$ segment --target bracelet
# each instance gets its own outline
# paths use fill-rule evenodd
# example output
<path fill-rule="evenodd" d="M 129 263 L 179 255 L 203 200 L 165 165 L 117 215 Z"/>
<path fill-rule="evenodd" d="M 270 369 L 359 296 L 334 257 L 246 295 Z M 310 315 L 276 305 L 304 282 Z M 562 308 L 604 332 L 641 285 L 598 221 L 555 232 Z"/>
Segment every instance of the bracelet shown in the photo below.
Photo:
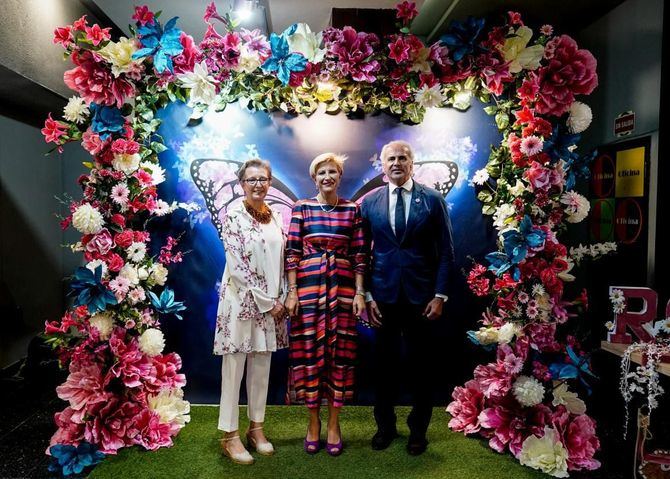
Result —
<path fill-rule="evenodd" d="M 355 295 L 359 295 L 365 297 L 366 295 L 366 294 L 365 290 L 359 289 L 357 289 Z"/>
<path fill-rule="evenodd" d="M 297 284 L 293 284 L 288 286 L 287 292 L 289 292 L 289 293 L 297 290 Z"/>

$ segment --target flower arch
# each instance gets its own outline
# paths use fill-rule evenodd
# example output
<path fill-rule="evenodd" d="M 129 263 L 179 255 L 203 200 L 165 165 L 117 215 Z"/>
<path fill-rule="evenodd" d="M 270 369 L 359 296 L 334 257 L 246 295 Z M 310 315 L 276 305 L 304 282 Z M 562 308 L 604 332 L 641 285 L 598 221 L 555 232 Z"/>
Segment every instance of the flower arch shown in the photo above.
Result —
<path fill-rule="evenodd" d="M 473 379 L 454 390 L 449 426 L 456 431 L 485 436 L 496 451 L 509 451 L 522 463 L 562 478 L 569 470 L 594 469 L 600 465 L 593 457 L 599 446 L 594 423 L 566 379 L 589 380 L 588 361 L 577 340 L 562 331 L 577 307 L 586 307 L 586 296 L 566 299 L 564 289 L 574 262 L 611 251 L 612 244 L 569 250 L 558 238 L 568 224 L 585 219 L 590 203 L 573 189 L 577 178 L 587 176 L 591 155 L 581 156 L 575 150 L 580 134 L 591 123 L 591 109 L 574 98 L 591 93 L 597 84 L 596 59 L 567 35 L 554 36 L 552 26 L 543 25 L 538 36 L 512 11 L 498 24 L 488 26 L 482 18 L 452 23 L 447 34 L 430 46 L 408 31 L 417 9 L 406 0 L 395 7 L 399 32 L 385 39 L 347 27 L 316 32 L 299 23 L 268 39 L 258 31 L 238 30 L 230 15 L 219 15 L 213 2 L 205 11 L 206 34 L 199 44 L 177 27 L 176 17 L 162 25 L 157 14 L 145 6 L 135 8 L 133 37 L 111 41 L 109 29 L 88 24 L 85 17 L 55 31 L 54 42 L 63 46 L 74 67 L 64 74 L 65 83 L 77 93 L 66 105 L 62 121 L 48 117 L 42 132 L 57 147 L 77 141 L 93 156 L 80 180 L 84 198 L 72 202 L 62 228 L 72 226 L 83 235 L 71 249 L 82 252 L 87 263 L 72 275 L 73 305 L 60 320 L 46 323 L 46 336 L 70 371 L 66 382 L 56 390 L 70 404 L 54 418 L 58 427 L 49 452 L 58 459 L 55 469 L 80 468 L 132 444 L 151 449 L 167 446 L 189 419 L 189 403 L 183 399 L 184 378 L 178 354 L 165 352 L 159 321 L 186 308 L 165 285 L 169 265 L 183 260 L 175 238 L 156 246 L 146 222 L 190 205 L 168 203 L 158 197 L 157 186 L 165 178 L 157 157 L 166 147 L 157 133 L 157 111 L 173 101 L 189 102 L 195 117 L 239 100 L 252 109 L 310 115 L 323 103 L 330 113 L 389 112 L 403 121 L 419 123 L 428 107 L 467 109 L 475 98 L 483 102 L 504 137 L 500 145 L 492 145 L 488 164 L 473 177 L 485 215 L 492 215 L 500 248 L 472 267 L 467 281 L 475 295 L 491 298 L 479 329 L 468 334 L 474 342 L 496 351 L 496 361 L 476 367 Z M 214 27 L 215 20 L 224 25 L 221 33 Z"/>

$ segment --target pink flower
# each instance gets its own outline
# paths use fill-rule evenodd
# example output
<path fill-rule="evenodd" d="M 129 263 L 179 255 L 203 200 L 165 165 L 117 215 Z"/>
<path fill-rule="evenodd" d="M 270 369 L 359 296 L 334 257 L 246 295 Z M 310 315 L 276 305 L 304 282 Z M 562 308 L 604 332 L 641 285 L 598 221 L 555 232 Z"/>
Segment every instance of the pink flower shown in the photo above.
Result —
<path fill-rule="evenodd" d="M 542 139 L 534 135 L 532 135 L 522 139 L 520 147 L 520 151 L 527 156 L 532 156 L 537 154 L 541 152 L 543 148 L 543 143 Z"/>
<path fill-rule="evenodd" d="M 129 290 L 130 282 L 127 278 L 119 276 L 113 279 L 109 282 L 109 288 L 116 294 L 118 299 L 119 295 L 122 299 L 126 295 Z"/>
<path fill-rule="evenodd" d="M 107 401 L 108 395 L 104 390 L 104 383 L 101 368 L 97 363 L 91 363 L 71 362 L 69 369 L 70 373 L 67 378 L 66 382 L 56 388 L 57 395 L 61 400 L 69 401 L 72 412 L 70 416 L 74 422 L 82 422 L 88 408 L 97 403 Z"/>
<path fill-rule="evenodd" d="M 178 55 L 172 58 L 174 69 L 174 73 L 177 74 L 192 72 L 195 64 L 199 62 L 202 56 L 202 54 L 195 43 L 192 37 L 182 31 L 180 38 L 180 42 L 183 48 L 182 52 Z"/>
<path fill-rule="evenodd" d="M 510 26 L 511 25 L 516 25 L 523 26 L 523 23 L 520 12 L 508 11 L 508 16 Z"/>
<path fill-rule="evenodd" d="M 88 103 L 94 102 L 99 104 L 110 105 L 114 104 L 118 107 L 122 106 L 127 98 L 133 96 L 135 91 L 134 86 L 121 76 L 114 77 L 104 60 L 97 53 L 89 51 L 76 52 L 70 57 L 76 67 L 64 73 L 64 80 L 67 86 L 78 93 Z"/>
<path fill-rule="evenodd" d="M 538 190 L 547 191 L 553 186 L 560 186 L 562 182 L 562 178 L 559 172 L 552 168 L 545 167 L 536 161 L 533 161 L 528 169 L 524 172 L 523 177 L 529 182 L 532 191 Z"/>
<path fill-rule="evenodd" d="M 106 41 L 110 39 L 110 33 L 111 27 L 106 28 L 102 29 L 98 24 L 95 24 L 91 27 L 85 26 L 86 39 L 90 41 L 94 46 L 98 46 L 101 42 Z"/>
<path fill-rule="evenodd" d="M 82 138 L 82 147 L 87 150 L 90 154 L 95 155 L 101 152 L 105 146 L 107 142 L 103 142 L 100 138 L 98 134 L 93 132 L 92 130 L 88 129 L 83 133 Z"/>
<path fill-rule="evenodd" d="M 139 152 L 140 147 L 139 143 L 133 140 L 129 140 L 121 138 L 115 140 L 111 145 L 111 149 L 113 153 L 118 154 L 135 154 Z"/>
<path fill-rule="evenodd" d="M 428 59 L 434 63 L 439 66 L 445 66 L 453 63 L 448 55 L 449 51 L 447 47 L 442 42 L 438 41 L 430 46 L 430 51 Z"/>
<path fill-rule="evenodd" d="M 331 28 L 324 31 L 324 43 L 328 51 L 328 56 L 335 56 L 337 61 L 336 65 L 340 73 L 344 76 L 349 75 L 356 81 L 374 82 L 381 66 L 377 60 L 372 59 L 379 42 L 378 36 L 370 33 L 359 32 L 347 26 L 340 30 Z"/>
<path fill-rule="evenodd" d="M 396 63 L 401 63 L 409 59 L 409 55 L 410 47 L 408 43 L 404 41 L 404 37 L 400 36 L 394 42 L 388 45 L 390 50 L 389 57 L 390 58 L 396 61 Z"/>
<path fill-rule="evenodd" d="M 559 433 L 563 444 L 568 452 L 568 470 L 594 470 L 600 467 L 601 463 L 594 458 L 595 453 L 600 449 L 600 443 L 598 437 L 596 436 L 595 421 L 586 414 L 576 416 L 572 416 L 563 405 L 559 405 L 552 417 L 552 422 L 554 426 Z"/>
<path fill-rule="evenodd" d="M 553 27 L 547 23 L 540 28 L 540 33 L 548 37 L 552 35 L 553 33 Z"/>
<path fill-rule="evenodd" d="M 83 31 L 84 31 L 86 26 L 87 26 L 86 15 L 84 15 L 74 22 L 72 26 L 74 30 Z"/>
<path fill-rule="evenodd" d="M 204 14 L 203 18 L 205 22 L 209 23 L 212 18 L 218 19 L 220 21 L 224 23 L 226 23 L 225 19 L 221 17 L 216 8 L 215 2 L 213 0 L 206 8 L 205 14 Z"/>
<path fill-rule="evenodd" d="M 507 371 L 503 364 L 497 362 L 484 365 L 478 365 L 474 371 L 474 377 L 478 382 L 485 397 L 488 398 L 502 398 L 510 391 L 514 379 L 511 373 Z"/>
<path fill-rule="evenodd" d="M 58 444 L 77 445 L 83 440 L 84 430 L 84 423 L 80 419 L 79 414 L 74 411 L 71 407 L 67 407 L 63 411 L 59 412 L 54 415 L 54 421 L 58 429 L 53 435 L 50 440 L 49 447 Z M 48 449 L 46 454 L 49 454 Z"/>
<path fill-rule="evenodd" d="M 99 404 L 91 413 L 93 419 L 86 422 L 84 436 L 87 441 L 98 446 L 104 454 L 116 454 L 117 450 L 126 446 L 132 445 L 134 437 L 138 432 L 134 425 L 141 406 L 134 402 L 124 401 L 119 396 L 112 396 L 107 402 Z"/>
<path fill-rule="evenodd" d="M 65 48 L 67 48 L 73 44 L 72 26 L 69 25 L 64 27 L 59 27 L 54 30 L 54 34 L 53 43 L 56 44 L 61 44 Z"/>
<path fill-rule="evenodd" d="M 555 338 L 556 332 L 556 323 L 529 323 L 524 330 L 528 339 L 529 337 L 531 347 L 536 350 L 542 352 L 557 352 L 562 348 Z"/>
<path fill-rule="evenodd" d="M 58 121 L 52 119 L 51 113 L 49 113 L 44 126 L 41 130 L 41 132 L 44 136 L 47 143 L 53 142 L 58 144 L 61 138 L 66 135 L 67 131 L 67 125 L 62 122 Z"/>
<path fill-rule="evenodd" d="M 490 55 L 486 63 L 482 68 L 482 72 L 488 89 L 496 95 L 501 95 L 504 88 L 504 84 L 512 81 L 514 77 L 509 71 L 509 63 Z"/>
<path fill-rule="evenodd" d="M 418 11 L 414 2 L 404 1 L 396 5 L 396 18 L 402 21 L 405 26 L 418 15 Z"/>
<path fill-rule="evenodd" d="M 467 435 L 478 432 L 480 429 L 479 416 L 484 407 L 485 401 L 481 388 L 478 382 L 474 380 L 469 380 L 464 387 L 456 387 L 452 393 L 453 401 L 447 406 L 446 410 L 452 415 L 452 419 L 449 421 L 448 425 L 452 430 L 462 432 Z"/>
<path fill-rule="evenodd" d="M 168 354 L 153 356 L 151 359 L 156 373 L 151 377 L 147 378 L 146 389 L 152 392 L 157 392 L 161 390 L 179 388 L 183 387 L 186 383 L 186 379 L 184 374 L 178 372 L 182 366 L 181 357 L 176 353 L 173 352 Z"/>
<path fill-rule="evenodd" d="M 131 245 L 134 240 L 134 232 L 131 230 L 125 230 L 115 235 L 114 240 L 117 245 L 122 248 L 127 248 Z"/>
<path fill-rule="evenodd" d="M 141 6 L 135 6 L 135 11 L 132 17 L 132 19 L 136 20 L 139 25 L 143 26 L 147 24 L 150 24 L 154 22 L 154 12 L 150 11 L 147 5 Z"/>
<path fill-rule="evenodd" d="M 109 270 L 113 272 L 117 272 L 121 270 L 125 263 L 121 256 L 116 253 L 111 253 L 107 256 L 106 260 Z"/>
<path fill-rule="evenodd" d="M 104 255 L 108 253 L 113 246 L 113 242 L 111 234 L 107 228 L 103 228 L 100 232 L 93 236 L 86 244 L 85 248 L 87 252 L 92 253 L 99 253 L 100 255 Z"/>
<path fill-rule="evenodd" d="M 489 444 L 491 448 L 502 453 L 507 447 L 514 456 L 518 457 L 524 440 L 531 434 L 541 435 L 545 424 L 549 421 L 551 412 L 548 407 L 541 404 L 527 408 L 522 408 L 509 397 L 499 403 L 483 410 L 479 417 L 481 428 L 492 429 Z"/>
<path fill-rule="evenodd" d="M 171 434 L 172 429 L 169 423 L 160 423 L 160 417 L 158 413 L 149 409 L 144 409 L 135 419 L 133 427 L 136 433 L 134 437 L 134 443 L 140 445 L 148 450 L 155 450 L 161 447 L 167 447 L 172 445 Z"/>
<path fill-rule="evenodd" d="M 128 201 L 130 192 L 127 186 L 123 182 L 113 186 L 111 190 L 111 194 L 110 196 L 113 202 L 121 206 L 125 205 Z"/>
<path fill-rule="evenodd" d="M 574 100 L 574 96 L 578 94 L 586 95 L 591 93 L 598 84 L 596 69 L 597 64 L 596 60 L 588 50 L 578 48 L 577 44 L 570 36 L 562 35 L 552 39 L 547 43 L 545 53 L 549 59 L 549 64 L 539 69 L 538 74 L 541 87 L 539 92 L 539 96 L 536 106 L 538 113 L 559 116 L 567 111 Z"/>
<path fill-rule="evenodd" d="M 411 95 L 410 94 L 407 88 L 407 84 L 403 82 L 396 82 L 391 84 L 390 89 L 390 94 L 393 99 L 401 101 L 405 101 L 409 99 Z"/>
<path fill-rule="evenodd" d="M 127 337 L 125 331 L 118 327 L 113 333 L 109 341 L 110 349 L 117 358 L 118 361 L 110 368 L 108 375 L 121 379 L 124 385 L 129 388 L 134 388 L 141 387 L 149 381 L 155 381 L 156 370 L 153 366 L 150 358 L 143 354 L 140 349 L 136 339 Z"/>

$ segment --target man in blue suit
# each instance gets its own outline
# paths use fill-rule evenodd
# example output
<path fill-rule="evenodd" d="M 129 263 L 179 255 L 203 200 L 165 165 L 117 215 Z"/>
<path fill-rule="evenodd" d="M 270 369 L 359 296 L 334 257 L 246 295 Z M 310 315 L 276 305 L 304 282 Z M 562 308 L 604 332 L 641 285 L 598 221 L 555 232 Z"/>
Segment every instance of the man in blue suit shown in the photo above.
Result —
<path fill-rule="evenodd" d="M 374 413 L 378 429 L 371 442 L 372 448 L 377 450 L 386 449 L 397 436 L 395 407 L 403 341 L 409 373 L 409 389 L 412 396 L 412 410 L 407 421 L 411 432 L 406 448 L 411 455 L 420 455 L 427 447 L 426 432 L 431 418 L 433 383 L 441 377 L 434 373 L 440 369 L 435 362 L 434 321 L 441 317 L 447 297 L 448 276 L 453 268 L 454 258 L 450 220 L 444 198 L 435 190 L 412 180 L 414 155 L 410 145 L 403 141 L 393 141 L 382 147 L 381 158 L 383 170 L 389 180 L 389 184 L 366 197 L 362 203 L 361 210 L 368 236 L 373 245 L 371 268 L 367 284 L 368 318 L 377 327 L 376 362 L 376 395 Z"/>

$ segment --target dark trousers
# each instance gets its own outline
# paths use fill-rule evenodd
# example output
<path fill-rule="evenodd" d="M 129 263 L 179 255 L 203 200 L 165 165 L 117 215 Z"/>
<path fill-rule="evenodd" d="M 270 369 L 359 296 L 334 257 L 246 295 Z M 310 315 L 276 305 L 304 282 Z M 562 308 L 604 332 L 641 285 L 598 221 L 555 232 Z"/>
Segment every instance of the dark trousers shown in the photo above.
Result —
<path fill-rule="evenodd" d="M 376 393 L 374 413 L 378 428 L 383 431 L 394 431 L 396 427 L 396 417 L 394 409 L 398 396 L 399 385 L 405 382 L 410 392 L 412 409 L 407 421 L 412 436 L 424 437 L 431 419 L 433 402 L 433 382 L 437 379 L 434 347 L 435 325 L 434 321 L 429 321 L 423 314 L 426 304 L 414 305 L 403 298 L 397 303 L 377 303 L 382 315 L 382 326 L 378 328 L 375 353 L 376 373 Z"/>

